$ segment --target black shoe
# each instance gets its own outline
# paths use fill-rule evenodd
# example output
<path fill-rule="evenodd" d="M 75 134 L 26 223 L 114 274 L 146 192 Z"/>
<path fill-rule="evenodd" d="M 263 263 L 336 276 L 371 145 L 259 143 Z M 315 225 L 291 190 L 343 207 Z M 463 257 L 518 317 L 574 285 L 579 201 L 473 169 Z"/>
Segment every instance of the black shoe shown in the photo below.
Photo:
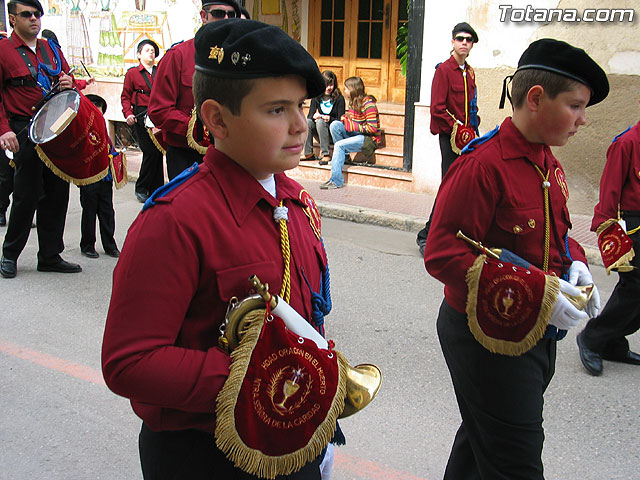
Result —
<path fill-rule="evenodd" d="M 640 365 L 640 355 L 634 352 L 628 350 L 624 353 L 619 355 L 603 355 L 602 358 L 609 361 L 624 363 L 634 365 Z"/>
<path fill-rule="evenodd" d="M 591 350 L 585 346 L 582 340 L 582 331 L 576 338 L 579 349 L 579 353 L 582 364 L 589 373 L 594 376 L 598 376 L 602 374 L 603 368 L 602 358 L 600 354 L 596 352 Z"/>
<path fill-rule="evenodd" d="M 299 160 L 304 161 L 314 161 L 318 159 L 313 153 L 311 154 L 305 155 Z"/>
<path fill-rule="evenodd" d="M 0 226 L 5 226 L 7 222 L 6 219 L 6 212 L 4 211 L 0 211 Z"/>
<path fill-rule="evenodd" d="M 17 273 L 17 261 L 8 259 L 2 256 L 0 260 L 0 273 L 2 277 L 7 278 L 14 278 Z"/>
<path fill-rule="evenodd" d="M 105 249 L 105 254 L 109 256 L 114 258 L 118 258 L 120 256 L 120 252 L 118 248 L 117 247 L 113 249 Z"/>
<path fill-rule="evenodd" d="M 95 249 L 93 248 L 91 249 L 81 250 L 81 254 L 86 257 L 94 259 L 99 257 L 99 255 Z"/>
<path fill-rule="evenodd" d="M 328 165 L 329 161 L 325 160 L 320 160 L 319 163 L 319 165 Z"/>
<path fill-rule="evenodd" d="M 145 203 L 149 196 L 148 194 L 141 192 L 135 192 L 135 195 L 137 199 L 140 203 Z"/>
<path fill-rule="evenodd" d="M 53 263 L 44 263 L 38 262 L 37 270 L 41 272 L 47 272 L 70 273 L 77 273 L 83 271 L 80 265 L 68 262 L 61 259 L 57 262 Z"/>

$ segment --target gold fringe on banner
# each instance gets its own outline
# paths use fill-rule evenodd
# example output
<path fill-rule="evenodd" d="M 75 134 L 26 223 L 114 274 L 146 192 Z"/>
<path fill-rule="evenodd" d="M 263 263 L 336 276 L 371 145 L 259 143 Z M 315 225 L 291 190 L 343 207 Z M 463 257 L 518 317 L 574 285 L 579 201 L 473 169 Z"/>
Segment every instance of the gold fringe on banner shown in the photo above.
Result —
<path fill-rule="evenodd" d="M 115 167 L 113 163 L 113 155 L 111 154 L 109 155 L 111 172 L 112 174 L 114 184 L 117 190 L 126 185 L 128 181 L 128 176 L 126 156 L 124 152 L 119 152 L 122 157 L 123 173 L 123 179 L 119 182 L 116 180 L 117 176 L 116 177 Z"/>
<path fill-rule="evenodd" d="M 106 177 L 109 171 L 109 165 L 101 172 L 91 177 L 84 179 L 80 179 L 72 177 L 61 170 L 53 163 L 39 145 L 35 145 L 35 149 L 39 157 L 48 168 L 57 176 L 66 181 L 74 184 L 80 186 L 88 185 L 97 182 Z"/>
<path fill-rule="evenodd" d="M 326 418 L 319 426 L 306 446 L 296 451 L 280 456 L 270 456 L 247 446 L 238 434 L 235 424 L 235 410 L 238 396 L 242 386 L 252 354 L 262 331 L 266 309 L 250 311 L 247 315 L 251 315 L 250 325 L 239 345 L 231 354 L 232 359 L 229 376 L 217 398 L 215 435 L 218 448 L 233 462 L 236 467 L 250 474 L 263 478 L 273 479 L 278 475 L 285 475 L 298 470 L 318 456 L 330 441 L 335 431 L 337 418 L 344 408 L 346 394 L 347 362 L 343 355 L 337 352 L 339 378 L 336 392 Z"/>
<path fill-rule="evenodd" d="M 519 356 L 532 349 L 544 335 L 555 303 L 556 298 L 560 291 L 560 284 L 556 277 L 549 275 L 545 275 L 545 284 L 542 302 L 535 324 L 522 340 L 516 342 L 489 337 L 482 329 L 477 318 L 477 305 L 479 282 L 486 255 L 480 255 L 468 270 L 466 276 L 466 282 L 468 286 L 468 292 L 466 312 L 468 317 L 468 325 L 473 335 L 482 346 L 491 352 L 511 356 Z"/>
<path fill-rule="evenodd" d="M 147 131 L 150 138 L 157 149 L 164 155 L 166 155 L 166 151 L 162 146 L 157 139 L 156 135 L 153 133 L 153 129 L 151 128 L 147 128 Z"/>

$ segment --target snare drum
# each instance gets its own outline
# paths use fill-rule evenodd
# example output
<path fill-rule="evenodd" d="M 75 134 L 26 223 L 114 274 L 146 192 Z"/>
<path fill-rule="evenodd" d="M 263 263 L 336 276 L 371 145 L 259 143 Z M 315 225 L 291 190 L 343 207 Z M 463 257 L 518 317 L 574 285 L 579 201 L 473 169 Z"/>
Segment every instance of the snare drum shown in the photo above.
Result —
<path fill-rule="evenodd" d="M 86 185 L 100 180 L 108 174 L 110 163 L 110 142 L 105 120 L 101 112 L 89 99 L 72 89 L 60 92 L 47 101 L 33 117 L 29 129 L 29 139 L 36 144 L 36 151 L 43 162 L 58 176 L 77 185 Z"/>

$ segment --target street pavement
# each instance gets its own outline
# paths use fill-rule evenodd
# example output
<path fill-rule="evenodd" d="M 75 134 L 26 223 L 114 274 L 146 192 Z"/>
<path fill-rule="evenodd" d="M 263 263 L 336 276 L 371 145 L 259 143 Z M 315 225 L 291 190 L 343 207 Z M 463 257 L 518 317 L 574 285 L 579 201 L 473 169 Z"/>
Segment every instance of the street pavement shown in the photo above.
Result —
<path fill-rule="evenodd" d="M 79 255 L 80 210 L 77 187 L 72 186 L 65 238 L 64 259 L 82 264 L 83 273 L 71 275 L 36 272 L 37 239 L 34 230 L 18 263 L 18 276 L 14 279 L 0 279 L 0 440 L 0 480 L 46 479 L 141 479 L 136 444 L 140 423 L 126 400 L 108 391 L 100 373 L 100 347 L 111 287 L 111 273 L 117 261 L 103 254 L 93 261 Z M 323 234 L 331 266 L 333 310 L 327 321 L 327 334 L 352 363 L 377 363 L 385 378 L 379 395 L 365 410 L 341 422 L 348 444 L 337 451 L 333 480 L 432 480 L 441 478 L 460 416 L 435 331 L 435 321 L 442 296 L 442 285 L 427 274 L 416 246 L 414 231 L 346 221 L 323 217 Z M 606 362 L 603 377 L 589 377 L 579 362 L 574 330 L 559 344 L 556 374 L 545 397 L 545 426 L 547 439 L 544 452 L 547 479 L 616 480 L 637 480 L 640 461 L 640 441 L 636 432 L 640 423 L 640 368 Z M 141 208 L 130 184 L 114 193 L 118 244 L 122 247 L 127 229 Z M 601 267 L 592 267 L 604 304 L 616 282 L 616 275 L 607 276 Z M 321 193 L 317 182 L 303 182 L 314 197 Z M 348 211 L 322 199 L 324 210 Z M 630 336 L 632 349 L 640 351 L 640 335 Z M 360 209 L 385 224 L 384 215 Z"/>

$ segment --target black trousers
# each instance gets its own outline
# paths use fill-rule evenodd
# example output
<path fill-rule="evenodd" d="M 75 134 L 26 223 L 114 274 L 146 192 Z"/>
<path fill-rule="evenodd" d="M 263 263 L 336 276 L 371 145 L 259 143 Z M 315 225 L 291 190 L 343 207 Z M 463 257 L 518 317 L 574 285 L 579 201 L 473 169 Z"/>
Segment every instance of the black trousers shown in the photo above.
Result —
<path fill-rule="evenodd" d="M 197 430 L 166 431 L 154 432 L 143 423 L 139 438 L 139 447 L 143 479 L 148 480 L 258 480 L 258 477 L 250 475 L 236 468 L 216 446 L 213 434 Z M 276 477 L 277 480 L 320 480 L 320 465 L 323 455 L 321 455 L 313 461 L 307 464 L 299 471 L 289 475 Z"/>
<path fill-rule="evenodd" d="M 441 134 L 439 136 L 439 141 L 442 160 L 441 163 L 441 178 L 445 178 L 444 177 L 452 163 L 460 156 L 453 152 L 450 141 L 450 134 Z M 437 195 L 436 195 L 429 218 L 424 228 L 418 232 L 416 241 L 420 245 L 426 244 L 426 240 L 430 227 L 435 206 L 437 199 Z"/>
<path fill-rule="evenodd" d="M 599 316 L 589 320 L 582 334 L 582 340 L 588 348 L 599 353 L 605 358 L 615 358 L 626 353 L 629 348 L 629 342 L 625 337 L 634 333 L 640 329 L 640 232 L 635 232 L 631 237 L 636 255 L 630 263 L 637 268 L 631 272 L 619 273 L 619 279 L 607 303 Z M 629 216 L 625 218 L 628 231 L 640 226 L 640 216 Z"/>
<path fill-rule="evenodd" d="M 18 138 L 20 149 L 14 156 L 16 167 L 14 179 L 13 202 L 3 246 L 3 255 L 8 259 L 17 260 L 28 240 L 34 215 L 37 211 L 37 231 L 39 247 L 38 260 L 44 263 L 56 263 L 60 258 L 60 254 L 64 249 L 63 236 L 69 197 L 69 184 L 52 173 L 42 162 L 35 151 L 35 146 L 27 137 L 26 126 L 30 123 L 27 119 L 10 121 L 10 126 L 14 132 L 19 133 Z"/>
<path fill-rule="evenodd" d="M 163 155 L 157 148 L 151 139 L 144 123 L 147 107 L 137 106 L 133 108 L 136 119 L 134 126 L 139 145 L 143 153 L 143 156 L 138 178 L 135 185 L 135 191 L 142 194 L 149 195 L 164 184 L 163 159 Z"/>
<path fill-rule="evenodd" d="M 201 163 L 204 156 L 192 149 L 188 148 L 175 147 L 170 145 L 167 149 L 166 155 L 167 165 L 167 171 L 169 180 L 171 180 L 181 173 L 182 171 L 191 166 L 194 162 Z"/>
<path fill-rule="evenodd" d="M 113 202 L 112 181 L 102 181 L 80 187 L 80 200 L 82 208 L 81 223 L 81 238 L 80 245 L 81 251 L 91 250 L 95 248 L 96 236 L 96 216 L 98 221 L 102 244 L 105 251 L 114 251 L 117 247 L 114 237 L 115 229 L 115 214 L 113 206 Z"/>
<path fill-rule="evenodd" d="M 6 212 L 10 203 L 10 196 L 13 190 L 14 178 L 14 169 L 9 164 L 9 159 L 5 154 L 4 150 L 0 150 L 0 212 Z"/>
<path fill-rule="evenodd" d="M 442 301 L 437 322 L 437 330 L 441 346 L 452 380 L 462 420 L 455 438 L 444 476 L 444 480 L 540 480 L 544 478 L 541 456 L 544 438 L 542 425 L 543 395 L 554 373 L 556 353 L 556 340 L 543 339 L 532 349 L 525 354 L 515 357 L 493 354 L 480 345 L 469 330 L 466 315 L 458 312 Z"/>

